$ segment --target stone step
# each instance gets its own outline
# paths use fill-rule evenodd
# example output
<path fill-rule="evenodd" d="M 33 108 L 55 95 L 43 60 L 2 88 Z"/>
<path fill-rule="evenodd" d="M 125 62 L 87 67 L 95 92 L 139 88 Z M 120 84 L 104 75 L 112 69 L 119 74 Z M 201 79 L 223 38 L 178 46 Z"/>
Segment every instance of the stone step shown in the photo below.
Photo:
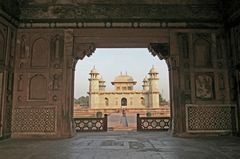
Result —
<path fill-rule="evenodd" d="M 108 127 L 108 131 L 136 131 L 136 127 Z"/>

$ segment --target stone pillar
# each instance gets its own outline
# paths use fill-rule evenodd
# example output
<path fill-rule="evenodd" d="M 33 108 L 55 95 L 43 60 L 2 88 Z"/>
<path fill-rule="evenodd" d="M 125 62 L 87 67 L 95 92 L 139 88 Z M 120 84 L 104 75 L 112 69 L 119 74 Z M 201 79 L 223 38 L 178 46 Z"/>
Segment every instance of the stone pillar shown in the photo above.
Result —
<path fill-rule="evenodd" d="M 181 79 L 183 75 L 181 74 L 180 65 L 180 61 L 178 47 L 178 39 L 177 32 L 171 32 L 170 35 L 170 39 L 169 44 L 163 43 L 165 44 L 156 43 L 150 44 L 149 50 L 155 57 L 156 55 L 161 59 L 165 59 L 168 65 L 169 70 L 170 90 L 170 94 L 171 114 L 172 121 L 171 124 L 171 133 L 176 136 L 180 136 L 184 134 L 186 132 L 185 127 L 185 105 L 183 97 L 182 99 L 183 89 L 181 85 Z"/>
<path fill-rule="evenodd" d="M 240 129 L 239 131 L 240 127 L 240 64 L 238 64 L 237 67 L 236 76 L 237 74 L 237 112 L 238 116 L 237 114 L 238 120 L 237 124 L 238 123 L 237 127 L 238 125 L 237 134 L 239 137 L 240 135 Z"/>
<path fill-rule="evenodd" d="M 171 133 L 178 136 L 183 134 L 184 132 L 185 134 L 185 106 L 182 100 L 182 95 L 180 79 L 181 79 L 180 68 L 179 54 L 178 50 L 177 33 L 171 31 L 170 36 L 170 43 L 168 44 L 153 43 L 149 45 L 149 50 L 155 57 L 156 55 L 161 59 L 165 59 L 168 65 L 169 70 L 170 88 L 170 92 L 171 116 L 172 120 L 171 125 Z"/>
<path fill-rule="evenodd" d="M 74 72 L 76 61 L 73 56 L 73 30 L 69 29 L 64 31 L 64 50 L 63 75 L 63 80 L 64 84 L 63 85 L 64 89 L 62 89 L 62 96 L 63 102 L 62 104 L 60 116 L 58 116 L 58 120 L 61 121 L 61 128 L 60 126 L 61 132 L 61 137 L 69 137 L 73 136 L 74 132 L 75 132 L 73 124 L 73 110 L 74 90 Z"/>
<path fill-rule="evenodd" d="M 1 17 L 0 18 L 0 139 L 3 138 L 7 138 L 11 136 L 11 126 L 12 108 L 12 104 L 13 84 L 13 78 L 15 49 L 16 39 L 16 28 L 10 23 L 6 20 Z"/>
<path fill-rule="evenodd" d="M 228 45 L 228 50 L 231 56 L 228 57 L 229 63 L 230 63 L 230 67 L 229 72 L 231 72 L 232 78 L 230 77 L 231 80 L 230 81 L 231 100 L 236 100 L 237 104 L 237 109 L 238 125 L 237 135 L 240 136 L 240 61 L 240 25 L 238 25 L 231 28 L 229 35 L 229 36 L 225 39 L 229 41 Z"/>
<path fill-rule="evenodd" d="M 173 32 L 171 32 L 170 35 L 170 56 L 167 60 L 168 65 L 169 69 L 170 83 L 170 92 L 172 117 L 172 134 L 177 136 L 181 135 L 185 132 L 184 127 L 185 129 L 185 108 L 184 103 L 181 103 L 182 96 L 181 92 L 181 80 L 180 65 L 178 47 L 177 37 L 177 33 Z"/>

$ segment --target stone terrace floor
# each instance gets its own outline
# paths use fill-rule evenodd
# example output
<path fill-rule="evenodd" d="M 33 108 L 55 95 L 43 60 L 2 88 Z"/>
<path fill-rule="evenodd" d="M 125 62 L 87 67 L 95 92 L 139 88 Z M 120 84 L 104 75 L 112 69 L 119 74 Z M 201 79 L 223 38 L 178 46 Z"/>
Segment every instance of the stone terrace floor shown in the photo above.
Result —
<path fill-rule="evenodd" d="M 236 137 L 228 137 L 224 136 L 220 137 L 207 137 L 185 138 L 178 138 L 169 136 L 166 132 L 117 132 L 100 133 L 78 133 L 75 137 L 67 139 L 49 140 L 29 140 L 11 139 L 0 141 L 0 159 L 240 159 L 240 138 Z"/>

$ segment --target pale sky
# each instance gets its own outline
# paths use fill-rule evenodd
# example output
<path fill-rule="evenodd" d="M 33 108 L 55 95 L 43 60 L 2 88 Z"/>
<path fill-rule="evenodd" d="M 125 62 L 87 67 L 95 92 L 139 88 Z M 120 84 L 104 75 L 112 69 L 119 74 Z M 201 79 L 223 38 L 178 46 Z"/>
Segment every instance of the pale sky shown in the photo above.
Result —
<path fill-rule="evenodd" d="M 111 83 L 116 76 L 120 75 L 121 71 L 124 75 L 127 72 L 128 75 L 132 76 L 137 83 L 134 87 L 134 90 L 142 90 L 142 82 L 145 76 L 148 76 L 149 70 L 154 66 L 158 70 L 159 74 L 159 89 L 164 99 L 169 100 L 169 74 L 167 65 L 165 61 L 161 60 L 157 57 L 153 57 L 149 52 L 148 49 L 130 49 L 128 48 L 124 49 L 96 49 L 95 53 L 90 57 L 86 57 L 82 60 L 79 60 L 76 66 L 75 73 L 75 84 L 74 97 L 78 98 L 81 96 L 86 96 L 89 88 L 89 82 L 88 80 L 90 71 L 94 66 L 106 82 L 105 81 L 106 87 L 106 91 L 111 91 L 115 89 Z"/>

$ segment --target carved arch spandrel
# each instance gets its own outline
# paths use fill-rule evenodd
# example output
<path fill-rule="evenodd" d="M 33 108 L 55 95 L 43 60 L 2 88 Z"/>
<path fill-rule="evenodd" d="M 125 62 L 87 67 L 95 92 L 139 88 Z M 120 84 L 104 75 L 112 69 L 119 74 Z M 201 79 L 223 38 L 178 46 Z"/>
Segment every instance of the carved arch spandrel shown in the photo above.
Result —
<path fill-rule="evenodd" d="M 48 67 L 49 52 L 50 48 L 49 50 L 49 44 L 47 44 L 46 40 L 43 38 L 39 38 L 35 40 L 32 45 L 32 49 L 31 66 L 34 67 Z"/>
<path fill-rule="evenodd" d="M 45 76 L 40 74 L 37 74 L 33 76 L 29 79 L 29 99 L 32 100 L 47 100 L 48 92 L 48 85 L 47 80 Z"/>

